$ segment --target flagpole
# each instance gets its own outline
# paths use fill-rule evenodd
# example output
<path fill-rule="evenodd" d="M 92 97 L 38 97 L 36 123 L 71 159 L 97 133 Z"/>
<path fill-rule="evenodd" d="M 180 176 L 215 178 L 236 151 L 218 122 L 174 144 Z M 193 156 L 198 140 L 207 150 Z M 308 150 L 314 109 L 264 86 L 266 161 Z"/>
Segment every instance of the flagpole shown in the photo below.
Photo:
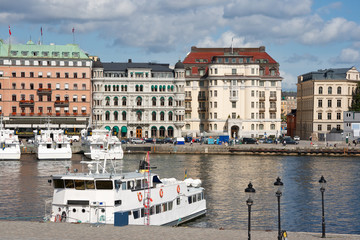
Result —
<path fill-rule="evenodd" d="M 75 44 L 75 33 L 74 35 L 75 30 L 73 26 L 72 30 L 73 38 L 73 44 Z"/>

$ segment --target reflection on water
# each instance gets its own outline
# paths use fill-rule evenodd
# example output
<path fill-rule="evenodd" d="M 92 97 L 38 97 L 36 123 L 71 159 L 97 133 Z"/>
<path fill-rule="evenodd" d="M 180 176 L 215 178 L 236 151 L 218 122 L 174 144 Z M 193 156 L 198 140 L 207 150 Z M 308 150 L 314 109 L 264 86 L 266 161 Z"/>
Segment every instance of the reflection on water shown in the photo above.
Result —
<path fill-rule="evenodd" d="M 154 171 L 162 177 L 174 177 L 178 179 L 183 179 L 185 169 L 187 169 L 188 177 L 201 179 L 206 190 L 208 214 L 204 217 L 187 224 L 190 226 L 235 229 L 247 229 L 247 214 L 246 197 L 244 191 L 250 180 L 253 184 L 256 192 L 252 209 L 252 228 L 260 230 L 277 230 L 277 201 L 273 184 L 279 175 L 285 184 L 281 201 L 282 228 L 291 231 L 302 231 L 321 232 L 321 195 L 318 181 L 323 174 L 326 179 L 327 183 L 325 194 L 325 203 L 326 231 L 340 233 L 360 233 L 360 197 L 359 193 L 360 179 L 359 174 L 360 158 L 324 157 L 267 156 L 189 155 L 151 155 L 151 164 L 158 167 Z M 40 220 L 44 215 L 44 201 L 52 196 L 52 187 L 46 182 L 51 174 L 65 173 L 66 168 L 87 171 L 87 167 L 79 162 L 84 159 L 82 155 L 73 155 L 72 161 L 37 161 L 34 155 L 23 155 L 21 161 L 0 161 L 0 219 L 9 218 L 14 218 L 26 220 Z M 136 170 L 143 155 L 125 155 L 125 159 L 113 163 L 117 172 Z"/>

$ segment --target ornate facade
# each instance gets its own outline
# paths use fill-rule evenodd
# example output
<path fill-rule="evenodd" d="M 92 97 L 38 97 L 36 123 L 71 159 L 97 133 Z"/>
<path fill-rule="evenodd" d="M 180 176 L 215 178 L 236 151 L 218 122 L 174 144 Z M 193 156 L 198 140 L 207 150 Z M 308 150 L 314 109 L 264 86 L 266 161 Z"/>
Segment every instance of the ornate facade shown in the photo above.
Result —
<path fill-rule="evenodd" d="M 113 134 L 123 137 L 155 138 L 160 137 L 177 137 L 181 136 L 181 131 L 184 125 L 184 87 L 185 81 L 183 64 L 179 61 L 172 70 L 168 64 L 144 63 L 133 63 L 130 58 L 127 63 L 102 63 L 96 60 L 93 65 L 92 89 L 93 91 L 93 113 L 92 124 L 99 128 L 106 128 L 112 130 Z"/>

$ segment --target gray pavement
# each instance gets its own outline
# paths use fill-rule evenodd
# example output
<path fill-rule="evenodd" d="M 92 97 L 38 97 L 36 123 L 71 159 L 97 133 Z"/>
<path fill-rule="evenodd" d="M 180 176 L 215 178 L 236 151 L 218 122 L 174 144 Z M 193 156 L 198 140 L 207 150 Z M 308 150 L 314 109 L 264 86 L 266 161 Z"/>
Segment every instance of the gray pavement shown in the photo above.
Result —
<path fill-rule="evenodd" d="M 103 239 L 107 240 L 118 239 L 126 239 L 167 240 L 190 239 L 203 240 L 238 239 L 247 239 L 247 230 L 237 230 L 201 228 L 181 227 L 135 226 L 117 227 L 110 225 L 100 225 L 80 224 L 40 222 L 18 221 L 0 221 L 0 239 L 9 240 L 60 240 L 66 240 Z M 288 232 L 288 240 L 319 240 L 321 237 L 321 233 L 308 233 Z M 251 236 L 253 240 L 277 239 L 277 231 L 252 231 Z M 326 239 L 338 239 L 343 240 L 348 239 L 352 240 L 356 239 L 360 239 L 360 235 L 331 234 L 327 234 Z"/>

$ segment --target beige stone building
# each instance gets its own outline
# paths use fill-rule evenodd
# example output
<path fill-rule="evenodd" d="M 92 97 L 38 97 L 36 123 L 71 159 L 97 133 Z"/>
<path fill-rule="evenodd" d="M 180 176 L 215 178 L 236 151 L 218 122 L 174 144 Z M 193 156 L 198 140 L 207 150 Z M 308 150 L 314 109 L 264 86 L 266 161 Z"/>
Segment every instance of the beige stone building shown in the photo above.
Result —
<path fill-rule="evenodd" d="M 333 129 L 337 129 L 339 131 L 344 129 L 343 122 L 343 112 L 348 110 L 352 100 L 352 94 L 355 90 L 359 81 L 360 81 L 359 72 L 355 67 L 350 68 L 328 69 L 311 72 L 299 76 L 297 86 L 297 107 L 296 130 L 296 135 L 300 136 L 303 139 L 308 139 L 311 135 L 313 140 L 324 140 L 326 133 Z"/>
<path fill-rule="evenodd" d="M 281 120 L 280 113 L 281 91 L 281 83 L 282 79 L 279 74 L 279 64 L 265 52 L 265 47 L 253 48 L 200 48 L 192 47 L 191 51 L 186 57 L 184 61 L 186 82 L 185 87 L 185 128 L 182 135 L 195 136 L 211 136 L 228 135 L 234 138 L 251 137 L 277 136 L 280 132 Z"/>

